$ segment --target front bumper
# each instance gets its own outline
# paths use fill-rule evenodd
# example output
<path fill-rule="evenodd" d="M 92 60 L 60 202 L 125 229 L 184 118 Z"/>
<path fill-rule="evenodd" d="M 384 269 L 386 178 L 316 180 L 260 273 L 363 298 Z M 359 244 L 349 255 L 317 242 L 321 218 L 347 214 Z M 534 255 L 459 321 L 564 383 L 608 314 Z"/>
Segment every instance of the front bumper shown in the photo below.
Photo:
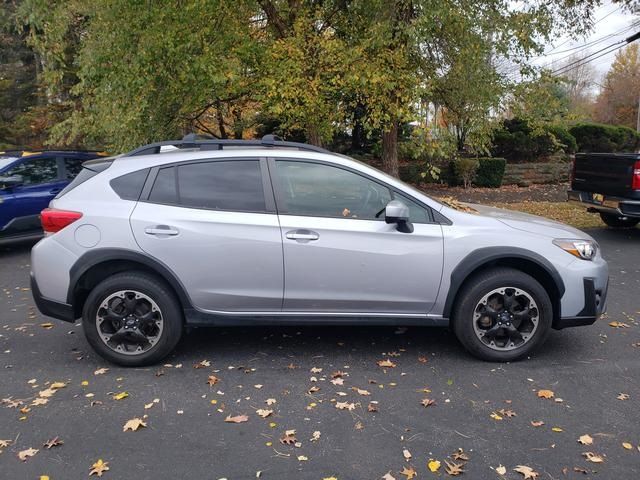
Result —
<path fill-rule="evenodd" d="M 30 277 L 31 290 L 34 300 L 39 311 L 44 315 L 69 322 L 74 322 L 76 318 L 74 312 L 72 305 L 55 301 L 42 296 L 34 276 L 32 273 Z"/>
<path fill-rule="evenodd" d="M 568 317 L 563 317 L 556 319 L 553 323 L 553 328 L 558 330 L 570 327 L 592 325 L 606 310 L 606 300 L 608 288 L 608 281 L 603 289 L 600 290 L 596 289 L 595 278 L 583 278 L 584 300 L 584 307 L 577 315 Z"/>
<path fill-rule="evenodd" d="M 596 193 L 572 190 L 567 192 L 569 202 L 587 205 L 589 210 L 611 214 L 612 215 L 630 217 L 640 217 L 640 201 L 627 199 L 619 197 L 601 195 Z"/>

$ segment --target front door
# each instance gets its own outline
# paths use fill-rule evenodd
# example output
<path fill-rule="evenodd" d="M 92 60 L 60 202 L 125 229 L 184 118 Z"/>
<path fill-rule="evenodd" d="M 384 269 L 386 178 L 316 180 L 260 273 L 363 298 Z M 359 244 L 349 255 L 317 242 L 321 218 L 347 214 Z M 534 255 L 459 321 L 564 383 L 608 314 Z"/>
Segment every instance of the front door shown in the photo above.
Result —
<path fill-rule="evenodd" d="M 196 308 L 212 312 L 281 312 L 283 285 L 282 244 L 280 230 L 266 171 L 266 161 L 255 159 L 221 159 L 195 162 L 160 168 L 147 198 L 139 201 L 131 216 L 131 224 L 136 240 L 142 249 L 168 266 L 179 277 Z"/>
<path fill-rule="evenodd" d="M 293 160 L 275 160 L 269 164 L 276 194 L 283 239 L 285 275 L 284 312 L 311 311 L 333 313 L 428 314 L 435 301 L 441 280 L 443 256 L 443 237 L 440 225 L 432 222 L 428 209 L 405 197 L 401 198 L 384 184 L 353 171 L 324 163 Z M 409 204 L 414 233 L 401 233 L 392 225 L 384 223 L 384 208 L 393 197 Z"/>

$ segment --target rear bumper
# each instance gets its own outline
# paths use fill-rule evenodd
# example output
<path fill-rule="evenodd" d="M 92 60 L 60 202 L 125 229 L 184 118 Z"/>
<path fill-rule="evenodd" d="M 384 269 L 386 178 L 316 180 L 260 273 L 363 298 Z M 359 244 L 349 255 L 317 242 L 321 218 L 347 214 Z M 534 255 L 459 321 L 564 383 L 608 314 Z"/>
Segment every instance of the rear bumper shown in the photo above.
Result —
<path fill-rule="evenodd" d="M 606 300 L 608 288 L 608 280 L 603 290 L 597 290 L 595 284 L 595 278 L 583 278 L 584 300 L 584 308 L 575 316 L 557 318 L 553 324 L 553 328 L 558 330 L 570 327 L 591 325 L 606 311 Z"/>
<path fill-rule="evenodd" d="M 32 273 L 30 279 L 31 287 L 31 291 L 38 310 L 44 315 L 68 322 L 74 322 L 75 320 L 74 310 L 72 306 L 68 304 L 55 301 L 42 296 L 34 276 Z"/>
<path fill-rule="evenodd" d="M 600 200 L 597 193 L 588 192 L 573 190 L 568 190 L 568 202 L 585 204 L 591 210 L 606 213 L 618 216 L 635 217 L 640 218 L 640 201 L 627 199 L 619 197 L 602 195 L 602 199 Z"/>

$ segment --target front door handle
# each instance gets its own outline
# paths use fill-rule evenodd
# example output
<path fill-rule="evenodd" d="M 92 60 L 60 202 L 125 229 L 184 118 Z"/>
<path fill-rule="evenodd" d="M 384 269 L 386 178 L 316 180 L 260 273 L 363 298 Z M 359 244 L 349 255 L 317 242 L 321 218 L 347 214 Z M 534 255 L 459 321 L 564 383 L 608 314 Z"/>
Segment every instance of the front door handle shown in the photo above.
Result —
<path fill-rule="evenodd" d="M 289 239 L 303 242 L 308 241 L 313 241 L 319 239 L 319 234 L 313 231 L 304 229 L 297 230 L 293 230 L 286 233 L 286 238 Z"/>
<path fill-rule="evenodd" d="M 158 225 L 151 227 L 146 227 L 144 231 L 147 234 L 151 235 L 164 236 L 164 235 L 169 236 L 174 236 L 179 234 L 178 230 L 173 228 L 166 225 Z"/>

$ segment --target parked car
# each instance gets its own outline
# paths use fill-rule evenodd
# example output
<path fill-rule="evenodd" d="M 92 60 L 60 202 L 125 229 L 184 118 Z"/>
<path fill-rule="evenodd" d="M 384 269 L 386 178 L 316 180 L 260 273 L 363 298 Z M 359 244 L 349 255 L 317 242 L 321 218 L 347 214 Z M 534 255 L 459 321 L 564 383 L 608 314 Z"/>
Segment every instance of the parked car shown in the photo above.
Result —
<path fill-rule="evenodd" d="M 624 154 L 602 153 L 590 153 L 588 154 L 577 154 L 573 165 L 571 179 L 571 187 L 568 193 L 569 201 L 580 203 L 587 206 L 588 211 L 599 213 L 601 218 L 605 224 L 613 228 L 628 228 L 635 227 L 640 221 L 640 154 L 634 153 Z"/>
<path fill-rule="evenodd" d="M 39 152 L 11 151 L 9 152 L 0 152 L 0 243 L 21 239 L 41 237 L 43 233 L 39 217 L 41 212 L 57 194 L 59 194 L 82 169 L 82 162 L 99 157 L 97 152 L 77 151 L 45 151 Z"/>
<path fill-rule="evenodd" d="M 135 366 L 157 362 L 174 349 L 185 326 L 251 325 L 268 323 L 450 325 L 462 344 L 473 354 L 484 360 L 509 361 L 526 356 L 543 343 L 550 330 L 593 323 L 604 310 L 609 271 L 596 242 L 582 231 L 543 218 L 478 205 L 448 206 L 365 164 L 310 145 L 280 141 L 269 135 L 258 142 L 188 138 L 148 145 L 119 157 L 88 161 L 83 172 L 42 213 L 42 225 L 49 235 L 32 248 L 31 279 L 34 299 L 43 314 L 71 322 L 81 316 L 86 337 L 98 354 L 117 364 Z"/>

